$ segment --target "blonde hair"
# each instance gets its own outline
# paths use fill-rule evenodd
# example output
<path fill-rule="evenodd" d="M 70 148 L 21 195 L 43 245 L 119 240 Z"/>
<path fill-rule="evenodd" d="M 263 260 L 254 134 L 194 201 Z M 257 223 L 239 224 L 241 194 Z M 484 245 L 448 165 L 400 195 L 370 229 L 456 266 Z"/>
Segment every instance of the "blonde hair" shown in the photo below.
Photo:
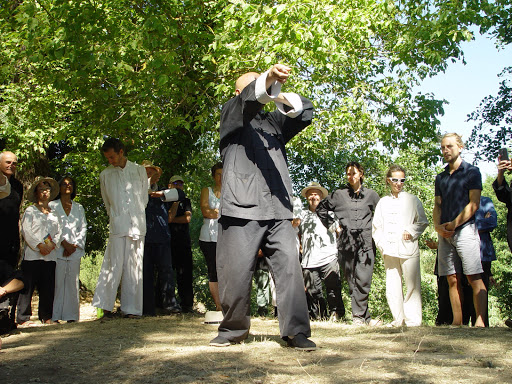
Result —
<path fill-rule="evenodd" d="M 464 144 L 462 140 L 462 136 L 456 133 L 447 133 L 442 136 L 440 141 L 445 140 L 443 139 L 452 137 L 455 138 L 458 145 L 462 148 L 464 147 Z"/>
<path fill-rule="evenodd" d="M 394 172 L 401 172 L 404 174 L 404 178 L 406 176 L 406 172 L 404 168 L 398 165 L 394 164 L 392 164 L 387 171 L 385 181 L 386 185 L 390 185 L 388 178 L 390 178 Z"/>

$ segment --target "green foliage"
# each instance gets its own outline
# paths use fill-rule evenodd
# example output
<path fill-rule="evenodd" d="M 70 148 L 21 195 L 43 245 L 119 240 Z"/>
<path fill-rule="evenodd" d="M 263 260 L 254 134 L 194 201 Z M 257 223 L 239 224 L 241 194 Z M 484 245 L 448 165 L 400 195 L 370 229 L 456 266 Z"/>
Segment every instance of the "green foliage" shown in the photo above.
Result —
<path fill-rule="evenodd" d="M 386 274 L 382 255 L 378 252 L 375 258 L 375 261 L 371 287 L 369 301 L 369 308 L 372 318 L 379 318 L 385 322 L 389 322 L 393 320 L 386 298 Z"/>
<path fill-rule="evenodd" d="M 345 0 L 293 1 L 285 3 L 237 0 L 206 1 L 190 0 L 154 4 L 140 1 L 106 0 L 91 2 L 48 0 L 22 2 L 3 0 L 0 12 L 0 110 L 1 144 L 17 153 L 21 161 L 20 174 L 30 180 L 38 163 L 47 164 L 43 172 L 57 176 L 66 173 L 76 176 L 81 187 L 79 191 L 91 223 L 89 249 L 100 249 L 106 233 L 106 221 L 98 191 L 97 176 L 105 164 L 98 149 L 106 135 L 119 137 L 126 142 L 132 161 L 151 160 L 165 169 L 164 179 L 172 173 L 185 173 L 193 183 L 205 179 L 206 170 L 215 157 L 220 106 L 232 93 L 232 85 L 237 76 L 248 70 L 264 71 L 277 61 L 292 65 L 294 74 L 286 87 L 308 96 L 314 101 L 317 111 L 315 123 L 290 145 L 301 159 L 313 151 L 321 155 L 357 153 L 378 161 L 378 151 L 373 147 L 378 140 L 385 149 L 404 149 L 414 145 L 420 147 L 435 139 L 442 103 L 430 95 L 413 94 L 412 89 L 422 79 L 445 69 L 447 60 L 461 58 L 460 42 L 472 39 L 468 26 L 489 23 L 484 14 L 493 14 L 494 6 L 485 2 L 456 3 L 449 1 L 406 2 Z M 48 150 L 52 143 L 65 144 L 66 148 L 47 165 Z"/>
<path fill-rule="evenodd" d="M 492 188 L 492 183 L 495 178 L 489 177 L 483 185 L 482 195 L 490 197 L 492 200 L 498 215 L 498 223 L 497 227 L 491 234 L 496 253 L 497 260 L 492 263 L 492 270 L 493 276 L 497 284 L 489 289 L 490 302 L 494 303 L 497 308 L 494 312 L 499 313 L 502 318 L 507 318 L 512 317 L 512 285 L 510 284 L 512 277 L 512 255 L 508 246 L 507 239 L 507 209 L 506 205 L 498 201 Z M 496 319 L 495 322 L 502 322 L 502 319 Z"/>
<path fill-rule="evenodd" d="M 92 251 L 84 256 L 81 261 L 80 270 L 80 274 L 79 279 L 83 286 L 90 292 L 94 292 L 95 290 L 102 264 L 104 255 L 104 251 Z"/>
<path fill-rule="evenodd" d="M 469 147 L 475 150 L 476 159 L 485 159 L 493 161 L 497 158 L 499 148 L 504 147 L 511 147 L 510 136 L 512 132 L 512 89 L 510 86 L 510 75 L 512 72 L 512 67 L 505 67 L 498 76 L 504 79 L 500 83 L 499 91 L 497 95 L 490 95 L 483 99 L 476 111 L 468 115 L 468 120 L 476 122 L 469 141 Z M 490 15 L 488 29 L 491 25 L 490 33 L 496 38 L 496 45 L 503 48 L 512 42 L 512 6 L 509 0 L 498 0 L 494 2 L 494 12 Z"/>
<path fill-rule="evenodd" d="M 497 297 L 498 307 L 504 318 L 512 318 L 512 286 L 510 282 L 512 281 L 512 255 L 506 242 L 500 241 L 502 242 L 495 242 L 495 247 L 498 261 L 493 263 L 493 274 L 497 284 L 492 288 L 491 293 Z"/>
<path fill-rule="evenodd" d="M 510 76 L 512 73 L 512 67 L 508 67 L 503 70 L 499 76 L 505 79 L 500 84 L 498 94 L 494 96 L 490 95 L 483 99 L 477 110 L 470 114 L 468 120 L 477 122 L 477 124 L 473 129 L 470 137 L 468 141 L 470 149 L 474 150 L 477 159 L 485 159 L 491 161 L 495 161 L 498 156 L 498 149 L 505 147 L 510 148 L 512 143 L 510 139 L 512 132 L 512 88 L 510 85 Z"/>
<path fill-rule="evenodd" d="M 106 135 L 120 137 L 127 146 L 130 160 L 138 162 L 148 158 L 165 170 L 160 184 L 165 185 L 170 175 L 180 173 L 186 178 L 185 188 L 194 205 L 192 239 L 196 240 L 201 218 L 197 204 L 201 187 L 211 184 L 209 169 L 218 159 L 218 124 L 221 105 L 232 95 L 234 79 L 248 70 L 263 71 L 278 61 L 293 67 L 293 75 L 283 90 L 293 90 L 311 98 L 317 110 L 315 122 L 289 144 L 291 171 L 296 193 L 311 180 L 318 180 L 330 190 L 340 187 L 346 161 L 361 160 L 366 170 L 366 185 L 384 195 L 383 174 L 392 160 L 407 166 L 411 189 L 427 206 L 432 200 L 432 174 L 428 167 L 437 157 L 435 141 L 444 104 L 432 95 L 415 94 L 413 90 L 425 78 L 444 70 L 449 61 L 464 59 L 459 43 L 471 40 L 470 26 L 478 26 L 484 31 L 507 19 L 509 5 L 504 1 L 457 2 L 445 0 L 412 1 L 342 0 L 291 0 L 285 3 L 265 0 L 176 1 L 154 2 L 117 0 L 79 1 L 45 0 L 0 0 L 0 146 L 18 153 L 21 179 L 30 182 L 36 173 L 59 176 L 69 172 L 79 184 L 77 200 L 84 205 L 89 223 L 87 255 L 83 262 L 83 270 L 96 270 L 107 236 L 107 219 L 99 191 L 98 175 L 107 164 L 98 150 Z M 195 244 L 194 253 L 196 268 L 198 299 L 207 302 L 204 262 Z M 377 282 L 378 301 L 382 304 L 382 284 Z"/>
<path fill-rule="evenodd" d="M 504 45 L 508 44 L 512 42 L 512 6 L 508 0 L 495 0 L 495 9 L 493 14 L 490 14 L 490 24 L 495 27 L 491 31 L 492 35 L 495 36 L 500 44 Z"/>
<path fill-rule="evenodd" d="M 422 305 L 423 324 L 432 326 L 435 325 L 435 320 L 437 316 L 438 311 L 437 290 L 437 283 L 436 276 L 431 273 L 422 273 L 421 289 Z"/>

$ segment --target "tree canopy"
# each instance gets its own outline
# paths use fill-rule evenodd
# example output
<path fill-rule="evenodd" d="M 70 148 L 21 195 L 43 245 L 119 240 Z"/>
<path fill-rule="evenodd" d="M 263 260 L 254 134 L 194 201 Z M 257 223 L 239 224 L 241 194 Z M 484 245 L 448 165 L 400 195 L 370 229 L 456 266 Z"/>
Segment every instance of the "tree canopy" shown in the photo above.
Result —
<path fill-rule="evenodd" d="M 504 68 L 498 76 L 502 78 L 497 95 L 490 95 L 483 99 L 476 111 L 469 115 L 469 121 L 475 121 L 476 123 L 470 138 L 470 147 L 475 151 L 477 159 L 485 159 L 493 161 L 497 158 L 499 148 L 506 147 L 511 145 L 512 123 L 512 86 L 510 82 L 510 77 L 512 73 L 512 66 Z M 506 0 L 498 0 L 495 14 L 491 16 L 493 26 L 492 34 L 496 39 L 496 46 L 503 48 L 512 43 L 512 4 Z"/>
<path fill-rule="evenodd" d="M 79 194 L 93 214 L 91 219 L 99 236 L 104 236 L 106 225 L 99 195 L 97 176 L 105 164 L 98 149 L 106 135 L 120 137 L 127 145 L 130 159 L 140 162 L 147 157 L 164 168 L 166 177 L 172 173 L 187 173 L 194 184 L 207 183 L 209 165 L 217 159 L 218 123 L 221 106 L 232 95 L 235 78 L 247 71 L 264 71 L 277 61 L 290 65 L 294 75 L 284 87 L 312 98 L 317 111 L 315 122 L 290 144 L 292 157 L 305 163 L 325 157 L 346 154 L 359 159 L 376 154 L 376 147 L 388 150 L 419 148 L 425 159 L 433 159 L 432 144 L 438 133 L 438 116 L 443 113 L 443 102 L 428 94 L 413 93 L 414 87 L 425 78 L 444 70 L 450 61 L 463 59 L 460 43 L 473 38 L 469 28 L 476 25 L 486 32 L 495 21 L 489 15 L 500 15 L 507 5 L 498 1 L 404 0 L 290 0 L 286 2 L 242 0 L 183 1 L 103 0 L 0 0 L 0 121 L 2 146 L 17 153 L 22 161 L 21 172 L 28 180 L 37 173 L 74 174 L 81 183 Z"/>

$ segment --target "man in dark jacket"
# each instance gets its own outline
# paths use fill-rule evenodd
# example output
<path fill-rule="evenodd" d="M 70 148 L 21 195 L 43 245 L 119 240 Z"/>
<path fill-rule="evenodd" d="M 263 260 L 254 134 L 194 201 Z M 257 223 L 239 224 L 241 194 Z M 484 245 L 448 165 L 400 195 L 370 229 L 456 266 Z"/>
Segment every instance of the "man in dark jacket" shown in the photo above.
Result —
<path fill-rule="evenodd" d="M 177 303 L 175 295 L 175 288 L 174 275 L 172 265 L 171 242 L 171 236 L 168 224 L 168 205 L 160 198 L 151 196 L 151 192 L 158 191 L 158 182 L 162 173 L 162 169 L 154 165 L 149 161 L 145 160 L 142 164 L 146 169 L 148 179 L 150 195 L 146 209 L 146 223 L 147 229 L 144 246 L 143 269 L 143 315 L 155 316 L 157 307 L 162 309 L 166 313 L 180 313 L 180 307 Z M 157 276 L 156 287 L 155 286 L 155 276 Z"/>
<path fill-rule="evenodd" d="M 186 197 L 169 205 L 169 214 L 168 219 L 171 238 L 172 264 L 176 274 L 177 291 L 180 300 L 181 310 L 184 313 L 194 313 L 193 306 L 194 299 L 193 284 L 193 259 L 189 226 L 192 216 L 192 207 L 190 199 Z M 169 181 L 168 187 L 183 192 L 184 182 L 183 177 L 178 175 L 173 175 Z"/>
<path fill-rule="evenodd" d="M 0 200 L 0 261 L 4 262 L 11 267 L 16 269 L 19 261 L 20 251 L 20 234 L 19 230 L 20 212 L 20 208 L 23 196 L 23 184 L 15 178 L 15 174 L 17 166 L 17 158 L 15 154 L 9 151 L 5 151 L 0 154 L 0 171 L 2 175 L 6 177 L 10 185 L 10 193 L 5 197 Z M 11 301 L 14 303 L 11 309 L 9 317 L 12 328 L 15 328 L 16 297 Z"/>
<path fill-rule="evenodd" d="M 285 150 L 285 144 L 312 122 L 313 107 L 311 101 L 294 93 L 280 93 L 281 86 L 288 78 L 291 69 L 283 65 L 277 64 L 262 75 L 252 72 L 241 76 L 236 83 L 235 97 L 228 101 L 223 107 L 220 126 L 220 150 L 224 164 L 217 250 L 217 267 L 220 297 L 224 318 L 219 327 L 218 336 L 209 343 L 214 346 L 225 346 L 242 341 L 248 336 L 250 325 L 250 293 L 252 277 L 260 247 L 267 258 L 269 268 L 275 280 L 281 337 L 287 341 L 288 345 L 297 349 L 312 350 L 317 346 L 309 340 L 310 328 L 306 299 L 296 243 L 296 234 L 291 224 L 292 216 L 292 191 Z M 263 112 L 263 106 L 273 100 L 279 111 Z"/>
<path fill-rule="evenodd" d="M 498 199 L 500 201 L 506 204 L 508 210 L 507 213 L 507 239 L 509 247 L 512 252 L 512 189 L 504 178 L 506 170 L 512 171 L 512 164 L 510 160 L 506 159 L 502 159 L 501 156 L 498 159 L 498 174 L 496 179 L 493 183 L 493 188 Z M 512 328 L 512 319 L 507 319 L 505 323 L 508 326 Z"/>
<path fill-rule="evenodd" d="M 15 154 L 8 151 L 0 153 L 0 172 L 7 177 L 11 187 L 11 191 L 8 196 L 0 200 L 0 216 L 3 220 L 0 220 L 0 259 L 5 261 L 14 268 L 18 265 L 20 246 L 19 222 L 20 216 L 20 210 L 23 194 L 23 185 L 15 177 L 15 173 L 17 165 L 17 158 Z"/>

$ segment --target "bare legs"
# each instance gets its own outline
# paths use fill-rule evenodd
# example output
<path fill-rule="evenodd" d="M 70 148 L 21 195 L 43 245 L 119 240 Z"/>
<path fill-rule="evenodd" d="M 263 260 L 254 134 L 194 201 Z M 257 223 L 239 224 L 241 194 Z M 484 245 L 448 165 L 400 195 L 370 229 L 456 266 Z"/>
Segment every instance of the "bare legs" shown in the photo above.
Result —
<path fill-rule="evenodd" d="M 475 275 L 468 275 L 467 277 L 473 291 L 473 300 L 475 309 L 476 317 L 475 327 L 485 327 L 484 320 L 485 314 L 487 310 L 486 305 L 487 291 L 479 273 Z M 453 320 L 452 325 L 462 325 L 462 302 L 463 298 L 461 280 L 463 278 L 462 274 L 453 274 L 447 276 L 449 287 L 449 292 L 453 315 Z"/>

